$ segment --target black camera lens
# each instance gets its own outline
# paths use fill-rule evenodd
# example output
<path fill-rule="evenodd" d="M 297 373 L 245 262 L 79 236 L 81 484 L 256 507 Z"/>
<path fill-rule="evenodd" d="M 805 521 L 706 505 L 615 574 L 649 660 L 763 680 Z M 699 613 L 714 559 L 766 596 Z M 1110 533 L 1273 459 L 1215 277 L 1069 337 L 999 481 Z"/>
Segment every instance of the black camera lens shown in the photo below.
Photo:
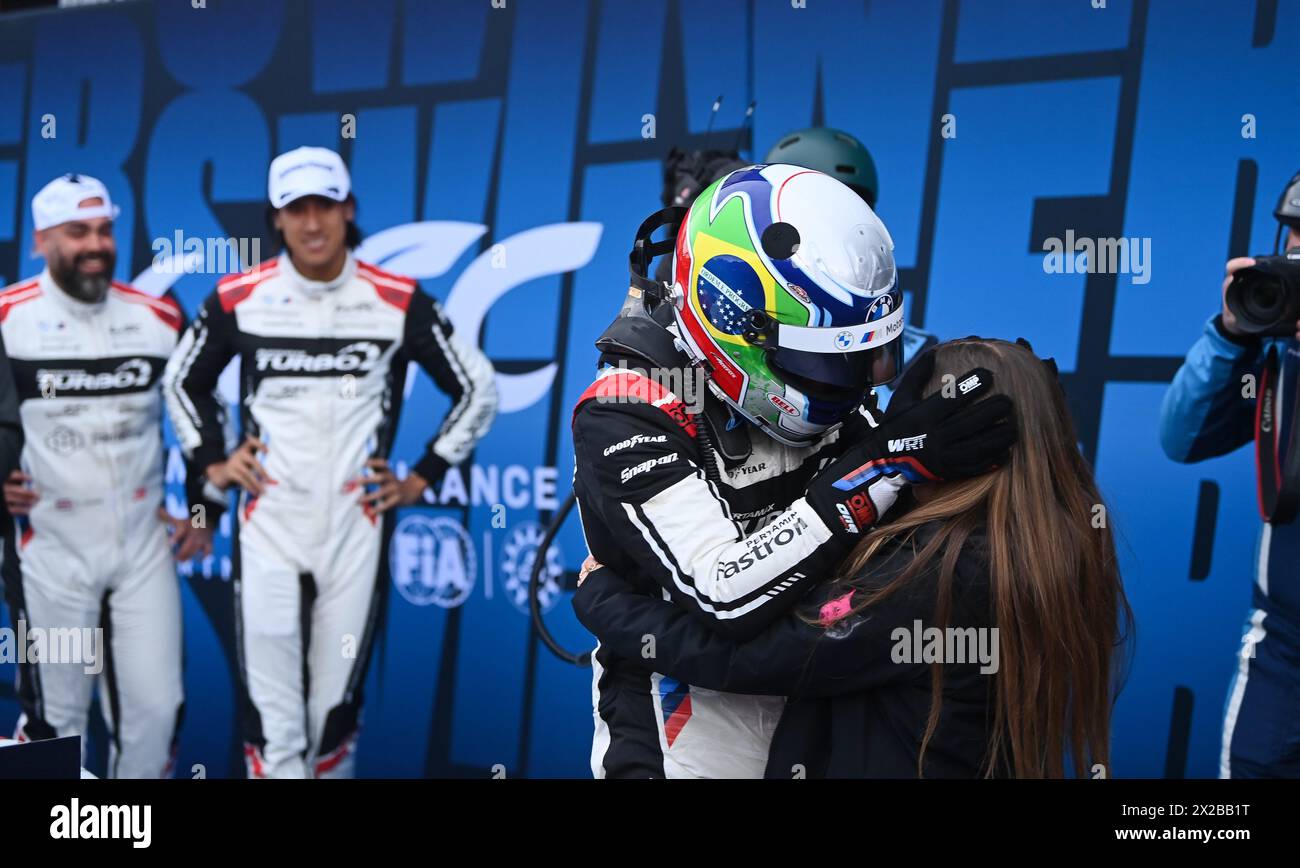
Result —
<path fill-rule="evenodd" d="M 1254 284 L 1243 295 L 1243 306 L 1248 317 L 1252 319 L 1264 322 L 1272 322 L 1283 313 L 1284 296 L 1278 283 L 1271 279 L 1264 279 Z"/>
<path fill-rule="evenodd" d="M 1236 272 L 1226 294 L 1227 306 L 1236 318 L 1238 328 L 1246 333 L 1264 336 L 1288 336 L 1294 334 L 1300 317 L 1300 263 L 1286 256 L 1258 257 L 1255 265 Z"/>

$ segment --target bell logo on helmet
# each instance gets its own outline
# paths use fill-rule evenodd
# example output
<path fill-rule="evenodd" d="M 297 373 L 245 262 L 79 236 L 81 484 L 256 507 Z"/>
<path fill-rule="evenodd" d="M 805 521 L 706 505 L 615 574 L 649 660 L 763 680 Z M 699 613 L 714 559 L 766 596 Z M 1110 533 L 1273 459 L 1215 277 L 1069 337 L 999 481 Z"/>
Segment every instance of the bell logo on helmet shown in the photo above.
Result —
<path fill-rule="evenodd" d="M 773 394 L 769 394 L 768 399 L 775 407 L 787 415 L 796 416 L 801 415 L 799 409 L 785 399 L 778 395 Z"/>

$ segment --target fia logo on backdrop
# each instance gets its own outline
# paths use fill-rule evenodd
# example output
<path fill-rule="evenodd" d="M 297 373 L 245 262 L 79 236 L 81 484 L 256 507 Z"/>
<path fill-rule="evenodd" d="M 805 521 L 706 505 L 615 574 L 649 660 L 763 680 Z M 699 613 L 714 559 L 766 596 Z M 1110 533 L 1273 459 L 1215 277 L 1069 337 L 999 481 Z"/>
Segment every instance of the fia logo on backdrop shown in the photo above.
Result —
<path fill-rule="evenodd" d="M 407 601 L 418 606 L 435 605 L 445 608 L 453 608 L 464 603 L 472 592 L 477 574 L 477 559 L 472 540 L 459 522 L 449 518 L 412 514 L 402 519 L 394 530 L 389 552 L 389 563 L 394 585 Z"/>

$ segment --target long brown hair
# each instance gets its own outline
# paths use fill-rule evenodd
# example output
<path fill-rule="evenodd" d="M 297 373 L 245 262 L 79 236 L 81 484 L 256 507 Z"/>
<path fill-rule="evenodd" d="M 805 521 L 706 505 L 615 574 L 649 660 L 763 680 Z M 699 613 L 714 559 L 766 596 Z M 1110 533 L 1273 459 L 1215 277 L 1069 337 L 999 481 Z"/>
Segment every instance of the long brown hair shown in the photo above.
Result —
<path fill-rule="evenodd" d="M 865 575 L 870 560 L 887 542 L 915 546 L 915 533 L 923 524 L 937 528 L 898 577 L 882 587 L 853 595 L 854 611 L 860 611 L 900 589 L 938 561 L 938 598 L 934 623 L 946 628 L 951 608 L 952 579 L 959 555 L 971 534 L 983 528 L 986 539 L 994 622 L 998 628 L 1000 670 L 995 675 L 994 719 L 984 765 L 986 776 L 1007 768 L 1017 777 L 1064 777 L 1068 754 L 1075 775 L 1084 777 L 1090 764 L 1102 764 L 1109 777 L 1109 740 L 1112 705 L 1123 660 L 1116 652 L 1132 631 L 1132 616 L 1121 584 L 1113 538 L 1092 470 L 1078 450 L 1074 426 L 1056 374 L 1026 346 L 1000 340 L 969 338 L 939 345 L 928 395 L 974 367 L 993 371 L 995 391 L 1013 398 L 1020 437 L 1005 465 L 984 476 L 945 485 L 901 518 L 869 532 L 840 566 L 841 582 Z M 931 707 L 918 758 L 918 777 L 923 773 L 925 751 L 939 723 L 943 689 L 942 663 L 935 663 L 931 673 Z"/>

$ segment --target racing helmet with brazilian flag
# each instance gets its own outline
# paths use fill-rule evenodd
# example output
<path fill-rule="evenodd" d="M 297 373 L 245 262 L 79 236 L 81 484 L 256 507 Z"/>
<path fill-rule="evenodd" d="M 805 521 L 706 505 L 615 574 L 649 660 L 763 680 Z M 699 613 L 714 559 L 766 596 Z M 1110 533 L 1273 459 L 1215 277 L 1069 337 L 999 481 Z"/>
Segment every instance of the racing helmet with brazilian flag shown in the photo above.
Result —
<path fill-rule="evenodd" d="M 678 229 L 674 254 L 672 298 L 676 322 L 688 354 L 704 367 L 713 393 L 778 442 L 798 447 L 814 442 L 855 410 L 873 386 L 890 382 L 900 370 L 904 312 L 888 230 L 862 198 L 844 184 L 820 172 L 783 163 L 739 168 L 710 185 L 696 199 Z"/>

